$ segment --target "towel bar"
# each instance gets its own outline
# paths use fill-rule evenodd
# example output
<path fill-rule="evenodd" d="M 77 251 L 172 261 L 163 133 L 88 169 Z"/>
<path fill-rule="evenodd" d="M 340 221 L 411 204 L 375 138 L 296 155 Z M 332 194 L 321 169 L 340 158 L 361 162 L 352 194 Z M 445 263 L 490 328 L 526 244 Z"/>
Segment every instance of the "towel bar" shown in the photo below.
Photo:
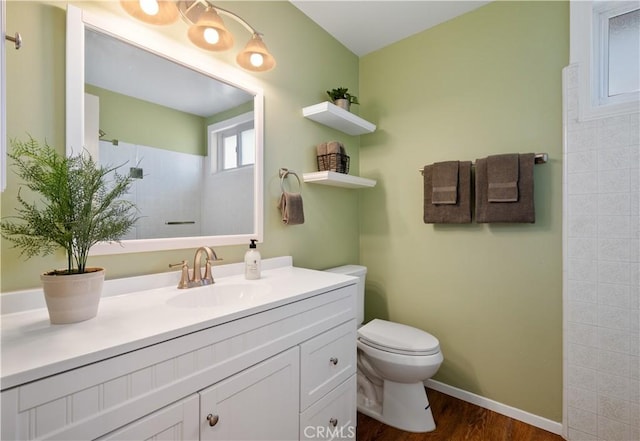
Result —
<path fill-rule="evenodd" d="M 548 162 L 548 153 L 536 153 L 534 159 L 534 163 L 537 164 L 543 164 L 547 162 Z M 423 169 L 418 170 L 420 174 L 423 174 Z M 476 165 L 474 164 L 476 163 L 472 162 L 472 166 Z"/>

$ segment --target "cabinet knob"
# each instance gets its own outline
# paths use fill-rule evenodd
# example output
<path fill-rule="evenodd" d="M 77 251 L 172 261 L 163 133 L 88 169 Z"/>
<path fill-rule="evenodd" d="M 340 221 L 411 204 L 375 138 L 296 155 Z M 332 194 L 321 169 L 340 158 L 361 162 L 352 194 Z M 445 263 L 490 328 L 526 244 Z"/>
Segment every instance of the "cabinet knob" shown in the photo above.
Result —
<path fill-rule="evenodd" d="M 338 420 L 335 418 L 331 418 L 329 422 L 331 426 L 336 427 L 338 423 Z"/>
<path fill-rule="evenodd" d="M 338 359 L 337 357 L 334 357 L 330 358 L 330 363 L 334 365 L 337 365 L 338 363 Z"/>
<path fill-rule="evenodd" d="M 208 414 L 206 418 L 207 419 L 209 424 L 211 427 L 215 426 L 218 422 L 219 421 L 219 417 L 218 415 Z"/>

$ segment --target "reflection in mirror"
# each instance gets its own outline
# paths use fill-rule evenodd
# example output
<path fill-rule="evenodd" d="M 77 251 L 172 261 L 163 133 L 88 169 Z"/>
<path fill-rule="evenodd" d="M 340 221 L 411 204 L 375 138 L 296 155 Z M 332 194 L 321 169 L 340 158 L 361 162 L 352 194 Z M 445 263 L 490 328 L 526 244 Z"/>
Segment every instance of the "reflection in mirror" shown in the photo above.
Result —
<path fill-rule="evenodd" d="M 262 96 L 260 91 L 222 81 L 174 56 L 158 56 L 158 49 L 144 50 L 144 44 L 127 42 L 113 36 L 113 32 L 81 25 L 84 42 L 84 53 L 79 54 L 84 60 L 83 116 L 84 146 L 102 164 L 118 167 L 118 173 L 132 174 L 136 179 L 129 196 L 139 207 L 141 218 L 123 242 L 124 246 L 100 244 L 91 250 L 96 254 L 102 254 L 192 247 L 204 244 L 219 245 L 247 243 L 250 236 L 261 239 L 262 225 L 262 162 Z M 74 14 L 75 8 L 71 7 L 67 14 Z M 87 21 L 86 11 L 82 16 Z"/>
<path fill-rule="evenodd" d="M 87 148 L 94 151 L 100 163 L 106 166 L 119 165 L 118 172 L 132 175 L 136 180 L 129 195 L 138 208 L 142 217 L 126 239 L 143 239 L 173 237 L 222 235 L 251 233 L 253 225 L 253 166 L 255 146 L 253 124 L 253 95 L 218 81 L 112 37 L 87 29 L 85 35 L 85 127 L 91 127 L 85 134 Z M 241 125 L 233 124 L 228 117 L 233 114 L 247 115 Z M 216 122 L 227 126 L 224 133 L 208 130 Z M 92 149 L 92 141 L 99 139 L 98 150 Z"/>

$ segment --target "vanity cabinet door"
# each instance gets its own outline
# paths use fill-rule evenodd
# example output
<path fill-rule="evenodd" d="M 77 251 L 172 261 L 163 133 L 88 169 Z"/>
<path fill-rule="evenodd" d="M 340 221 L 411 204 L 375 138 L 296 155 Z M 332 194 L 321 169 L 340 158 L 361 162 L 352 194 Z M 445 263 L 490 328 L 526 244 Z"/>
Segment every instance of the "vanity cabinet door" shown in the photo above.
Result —
<path fill-rule="evenodd" d="M 152 439 L 171 441 L 185 441 L 198 440 L 199 436 L 198 416 L 199 408 L 199 396 L 195 394 L 178 402 L 161 409 L 105 436 L 98 439 L 98 441 L 146 440 Z"/>
<path fill-rule="evenodd" d="M 285 441 L 298 439 L 299 352 L 295 347 L 230 377 L 200 392 L 200 440 L 264 440 Z"/>
<path fill-rule="evenodd" d="M 356 372 L 356 329 L 355 320 L 350 320 L 311 339 L 301 344 L 301 385 L 300 408 L 303 411 Z"/>

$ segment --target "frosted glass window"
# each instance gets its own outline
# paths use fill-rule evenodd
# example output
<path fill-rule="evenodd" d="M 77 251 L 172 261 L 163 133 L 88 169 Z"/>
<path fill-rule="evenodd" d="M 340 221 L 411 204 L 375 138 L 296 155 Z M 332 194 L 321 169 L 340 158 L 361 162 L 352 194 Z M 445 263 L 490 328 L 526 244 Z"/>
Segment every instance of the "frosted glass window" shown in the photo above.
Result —
<path fill-rule="evenodd" d="M 640 91 L 640 9 L 625 13 L 609 18 L 608 35 L 608 97 L 628 93 Z"/>
<path fill-rule="evenodd" d="M 235 169 L 255 164 L 256 156 L 256 152 L 255 131 L 253 125 L 253 120 L 245 123 L 239 124 L 225 130 L 217 133 L 218 159 L 219 169 L 212 164 L 212 170 L 221 171 Z"/>
<path fill-rule="evenodd" d="M 253 128 L 248 130 L 241 132 L 241 165 L 250 165 L 255 163 L 255 132 Z"/>
<path fill-rule="evenodd" d="M 223 168 L 226 169 L 236 168 L 238 164 L 237 155 L 237 138 L 236 134 L 231 136 L 225 136 L 223 140 L 223 150 L 224 164 Z"/>

